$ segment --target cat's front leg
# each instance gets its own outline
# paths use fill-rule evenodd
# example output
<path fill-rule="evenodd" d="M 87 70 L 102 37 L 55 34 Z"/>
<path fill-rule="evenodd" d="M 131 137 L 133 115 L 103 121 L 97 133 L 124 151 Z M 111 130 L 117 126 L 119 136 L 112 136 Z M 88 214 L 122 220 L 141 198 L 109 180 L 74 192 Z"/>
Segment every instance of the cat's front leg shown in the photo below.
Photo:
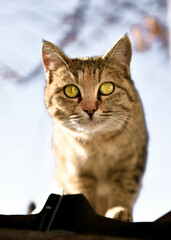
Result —
<path fill-rule="evenodd" d="M 106 212 L 105 216 L 109 218 L 113 218 L 121 221 L 127 221 L 131 222 L 132 220 L 132 211 L 130 207 L 117 206 L 115 207 L 114 207 L 110 209 Z"/>
<path fill-rule="evenodd" d="M 69 180 L 67 184 L 67 192 L 70 194 L 80 194 L 80 193 L 84 195 L 87 199 L 93 208 L 96 209 L 96 191 L 97 183 L 95 179 L 92 177 L 80 176 L 78 177 L 73 177 L 70 179 Z"/>
<path fill-rule="evenodd" d="M 136 198 L 140 183 L 140 174 L 136 171 L 129 171 L 127 172 L 118 172 L 113 175 L 111 182 L 111 192 L 109 198 L 109 208 L 105 215 L 107 217 L 108 217 L 123 221 L 132 221 L 132 206 Z"/>

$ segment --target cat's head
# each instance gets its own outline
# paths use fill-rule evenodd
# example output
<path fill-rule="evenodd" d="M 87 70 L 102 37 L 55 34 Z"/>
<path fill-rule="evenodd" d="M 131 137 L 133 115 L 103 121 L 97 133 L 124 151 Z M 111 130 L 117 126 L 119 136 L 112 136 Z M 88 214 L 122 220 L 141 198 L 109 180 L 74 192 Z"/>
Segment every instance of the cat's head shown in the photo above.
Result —
<path fill-rule="evenodd" d="M 46 41 L 43 43 L 42 50 L 42 57 L 46 75 L 47 85 L 45 91 L 45 100 L 48 111 L 55 122 L 55 121 L 60 122 L 64 126 L 74 131 L 80 132 L 91 133 L 102 131 L 114 131 L 122 128 L 131 109 L 134 101 L 134 89 L 133 84 L 130 78 L 130 65 L 132 50 L 130 41 L 127 35 L 125 35 L 102 57 L 71 59 L 64 54 L 60 49 L 50 42 Z"/>

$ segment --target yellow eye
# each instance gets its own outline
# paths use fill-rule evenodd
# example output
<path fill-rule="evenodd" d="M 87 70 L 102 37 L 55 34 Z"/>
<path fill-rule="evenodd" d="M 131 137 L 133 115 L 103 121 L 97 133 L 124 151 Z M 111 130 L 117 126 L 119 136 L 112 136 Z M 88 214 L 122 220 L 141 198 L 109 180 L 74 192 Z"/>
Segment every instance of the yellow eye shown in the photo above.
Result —
<path fill-rule="evenodd" d="M 115 89 L 115 85 L 111 82 L 106 82 L 102 83 L 99 89 L 99 93 L 102 95 L 106 96 L 112 94 Z"/>
<path fill-rule="evenodd" d="M 79 91 L 78 87 L 72 84 L 67 86 L 64 88 L 64 93 L 66 96 L 70 98 L 74 98 L 78 97 L 79 93 Z"/>

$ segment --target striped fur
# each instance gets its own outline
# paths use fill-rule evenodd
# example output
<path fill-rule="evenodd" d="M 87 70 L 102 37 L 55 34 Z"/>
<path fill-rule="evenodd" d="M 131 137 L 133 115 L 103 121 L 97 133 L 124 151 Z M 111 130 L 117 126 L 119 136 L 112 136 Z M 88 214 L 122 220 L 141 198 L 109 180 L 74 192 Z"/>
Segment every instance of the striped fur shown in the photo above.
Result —
<path fill-rule="evenodd" d="M 98 213 L 109 217 L 127 221 L 132 221 L 132 207 L 140 189 L 141 181 L 145 166 L 147 150 L 147 134 L 142 106 L 139 96 L 130 77 L 131 45 L 128 36 L 123 36 L 106 55 L 100 57 L 77 59 L 70 59 L 60 50 L 56 46 L 49 42 L 44 42 L 42 49 L 42 57 L 46 73 L 47 85 L 45 89 L 45 100 L 47 109 L 53 120 L 54 125 L 53 138 L 53 147 L 56 159 L 56 168 L 55 175 L 57 188 L 63 188 L 65 193 L 70 194 L 83 193 L 87 198 Z M 112 82 L 115 86 L 115 90 L 111 95 L 105 96 L 99 95 L 99 86 L 104 82 Z M 76 98 L 68 98 L 64 93 L 64 87 L 70 84 L 74 84 L 80 89 L 80 95 Z M 89 109 L 94 109 L 93 116 L 88 115 Z"/>

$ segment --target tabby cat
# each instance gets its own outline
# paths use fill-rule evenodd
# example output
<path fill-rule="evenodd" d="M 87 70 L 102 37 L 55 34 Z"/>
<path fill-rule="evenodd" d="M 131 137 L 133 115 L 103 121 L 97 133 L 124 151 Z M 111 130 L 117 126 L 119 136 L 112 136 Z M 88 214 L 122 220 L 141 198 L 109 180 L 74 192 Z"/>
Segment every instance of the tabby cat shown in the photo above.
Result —
<path fill-rule="evenodd" d="M 47 85 L 45 89 L 45 102 L 49 113 L 53 120 L 54 131 L 53 132 L 53 145 L 56 161 L 56 168 L 55 175 L 57 187 L 64 189 L 64 194 L 72 194 L 83 193 L 97 212 L 108 217 L 125 221 L 132 221 L 132 208 L 140 187 L 142 175 L 145 167 L 147 149 L 147 134 L 143 111 L 139 96 L 130 77 L 130 64 L 132 52 L 131 44 L 128 36 L 124 35 L 103 57 L 91 57 L 71 59 L 64 54 L 60 49 L 50 42 L 44 40 L 42 48 L 42 57 L 46 75 Z"/>

